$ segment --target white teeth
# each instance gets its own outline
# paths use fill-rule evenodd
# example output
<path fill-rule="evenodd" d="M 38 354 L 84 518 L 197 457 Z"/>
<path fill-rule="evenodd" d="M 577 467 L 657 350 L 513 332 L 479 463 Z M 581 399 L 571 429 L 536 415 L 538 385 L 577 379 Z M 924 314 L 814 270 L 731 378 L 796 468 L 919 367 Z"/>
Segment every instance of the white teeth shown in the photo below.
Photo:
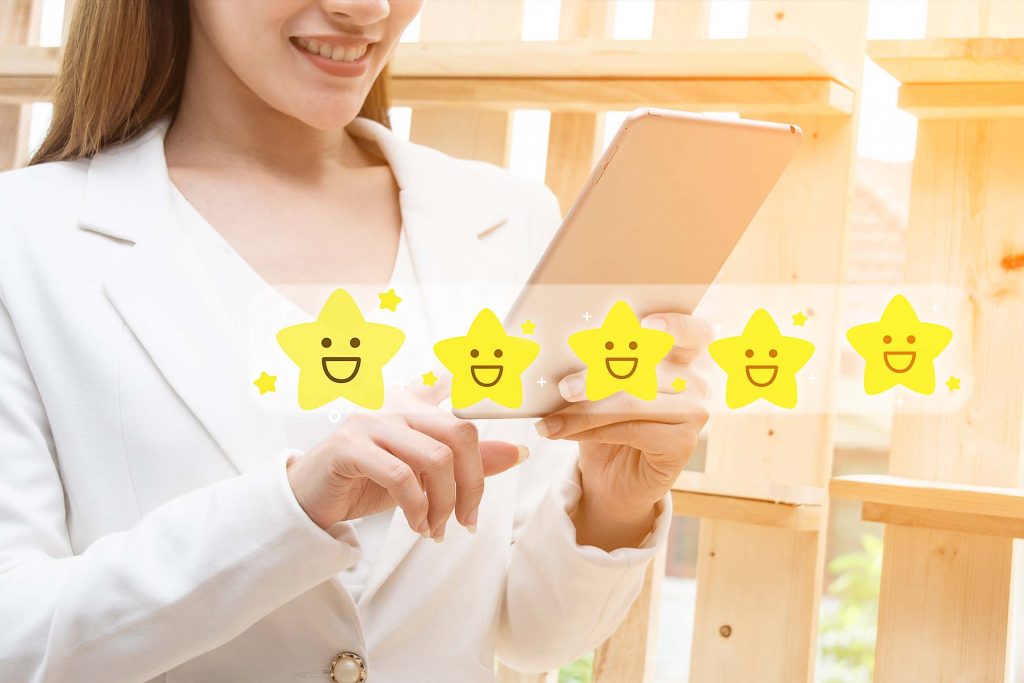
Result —
<path fill-rule="evenodd" d="M 368 48 L 366 44 L 356 47 L 350 47 L 336 46 L 326 43 L 322 43 L 314 40 L 302 38 L 296 38 L 295 41 L 298 46 L 313 54 L 336 61 L 340 61 L 349 62 L 357 60 L 365 54 Z"/>

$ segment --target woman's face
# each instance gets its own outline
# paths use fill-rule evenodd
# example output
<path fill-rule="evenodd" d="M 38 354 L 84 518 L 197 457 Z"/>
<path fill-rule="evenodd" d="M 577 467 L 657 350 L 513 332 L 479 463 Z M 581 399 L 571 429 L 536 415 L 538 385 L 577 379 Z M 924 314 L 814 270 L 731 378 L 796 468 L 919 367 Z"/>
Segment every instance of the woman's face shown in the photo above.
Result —
<path fill-rule="evenodd" d="M 275 109 L 322 131 L 346 126 L 357 116 L 372 85 L 393 52 L 403 31 L 419 11 L 423 0 L 192 0 L 192 59 L 197 61 L 200 73 L 223 64 L 248 90 Z"/>

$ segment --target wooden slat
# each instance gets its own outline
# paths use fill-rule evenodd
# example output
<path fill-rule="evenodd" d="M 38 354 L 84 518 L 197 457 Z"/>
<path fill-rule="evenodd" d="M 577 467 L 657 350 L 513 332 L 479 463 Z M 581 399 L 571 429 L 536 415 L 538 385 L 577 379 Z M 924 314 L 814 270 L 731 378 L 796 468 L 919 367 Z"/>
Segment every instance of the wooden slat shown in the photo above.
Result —
<path fill-rule="evenodd" d="M 50 99 L 60 59 L 60 49 L 51 47 L 27 46 L 8 46 L 0 45 L 0 104 L 22 104 Z"/>
<path fill-rule="evenodd" d="M 0 5 L 0 72 L 9 66 L 16 72 L 25 67 L 17 59 L 17 55 L 22 54 L 23 46 L 38 40 L 41 6 L 37 0 L 4 0 Z M 0 171 L 24 165 L 28 160 L 28 127 L 30 119 L 28 108 L 23 105 L 21 100 L 11 101 L 3 98 L 4 84 L 0 81 Z M 27 91 L 32 84 L 21 84 Z"/>
<path fill-rule="evenodd" d="M 710 3 L 702 0 L 691 0 L 683 3 L 676 0 L 655 0 L 652 31 L 652 39 L 657 40 L 666 39 L 679 41 L 688 40 L 694 40 L 707 38 L 710 15 Z"/>
<path fill-rule="evenodd" d="M 851 499 L 874 503 L 968 514 L 987 515 L 1008 519 L 1024 520 L 1024 489 L 934 481 L 887 475 L 851 475 L 833 478 L 829 486 L 829 493 L 834 498 Z"/>
<path fill-rule="evenodd" d="M 834 81 L 814 80 L 761 80 L 739 79 L 711 80 L 683 79 L 501 79 L 487 80 L 465 79 L 398 79 L 392 90 L 395 102 L 404 106 L 427 106 L 451 109 L 469 102 L 478 107 L 505 110 L 520 108 L 540 108 L 561 111 L 594 112 L 631 109 L 642 105 L 697 111 L 744 111 L 752 115 L 788 114 L 809 116 L 849 114 L 853 106 L 853 92 Z"/>
<path fill-rule="evenodd" d="M 397 48 L 393 63 L 393 73 L 404 78 L 480 77 L 497 78 L 655 78 L 659 77 L 716 78 L 775 78 L 828 79 L 846 83 L 849 77 L 846 69 L 814 41 L 791 37 L 785 38 L 730 40 L 680 40 L 548 41 L 530 41 L 527 49 L 518 41 L 469 42 L 465 41 L 404 43 Z"/>
<path fill-rule="evenodd" d="M 954 119 L 1024 118 L 1024 82 L 1016 83 L 966 83 L 905 85 L 899 88 L 898 103 L 900 108 L 921 119 L 945 118 Z"/>
<path fill-rule="evenodd" d="M 929 3 L 926 34 L 933 37 L 946 36 L 1019 36 L 1024 25 L 1024 4 L 1019 0 L 933 0 Z"/>
<path fill-rule="evenodd" d="M 1024 38 L 1007 39 L 985 38 L 937 38 L 924 40 L 878 40 L 869 42 L 868 54 L 871 59 L 902 83 L 975 83 L 1024 82 Z"/>
<path fill-rule="evenodd" d="M 963 409 L 951 414 L 895 415 L 889 469 L 892 475 L 984 486 L 1017 488 L 1021 483 L 1021 417 L 1024 406 L 1024 359 L 1019 351 L 1024 341 L 1024 298 L 1019 255 L 1024 252 L 1024 165 L 1024 120 L 924 120 L 919 122 L 907 237 L 907 281 L 944 283 L 967 292 L 972 302 L 971 318 L 964 327 L 974 334 L 958 360 L 974 379 Z M 878 629 L 875 681 L 882 683 L 911 680 L 1004 680 L 1011 595 L 1009 581 L 1013 566 L 1012 542 L 1008 538 L 892 525 L 886 531 Z M 982 513 L 992 501 L 1001 506 L 1004 495 L 977 501 L 971 493 L 952 492 L 954 499 Z"/>
<path fill-rule="evenodd" d="M 673 486 L 673 491 L 711 496 L 747 499 L 753 501 L 794 506 L 806 505 L 808 506 L 823 505 L 826 501 L 825 489 L 821 487 L 787 484 L 761 480 L 716 480 L 702 473 L 687 471 L 683 471 Z"/>
<path fill-rule="evenodd" d="M 747 498 L 735 498 L 726 496 L 701 494 L 684 491 L 673 491 L 674 514 L 739 523 L 756 527 L 766 527 L 786 529 L 796 532 L 817 531 L 821 528 L 823 505 L 791 505 L 761 501 Z"/>
<path fill-rule="evenodd" d="M 696 618 L 689 680 L 710 683 L 757 681 L 767 683 L 796 683 L 813 681 L 818 617 L 825 555 L 825 528 L 815 531 L 765 527 L 707 518 L 701 522 L 698 555 Z M 804 116 L 777 114 L 765 118 L 801 125 L 805 135 L 803 145 L 717 278 L 718 283 L 837 283 L 842 274 L 844 235 L 855 154 L 856 102 L 851 116 Z M 772 481 L 797 486 L 826 487 L 831 469 L 834 415 L 833 414 L 713 414 L 705 473 L 716 480 L 732 482 Z M 867 3 L 761 0 L 750 3 L 750 36 L 792 39 L 811 35 L 843 63 L 852 89 L 858 88 L 864 53 Z M 827 382 L 838 373 L 835 337 L 819 342 L 815 356 L 829 360 L 820 375 Z M 836 330 L 839 324 L 823 310 L 819 329 Z M 827 518 L 827 500 L 819 514 Z"/>
<path fill-rule="evenodd" d="M 956 511 L 903 506 L 871 502 L 865 502 L 862 507 L 862 520 L 921 529 L 932 529 L 1011 538 L 1024 538 L 1024 519 L 967 513 Z"/>

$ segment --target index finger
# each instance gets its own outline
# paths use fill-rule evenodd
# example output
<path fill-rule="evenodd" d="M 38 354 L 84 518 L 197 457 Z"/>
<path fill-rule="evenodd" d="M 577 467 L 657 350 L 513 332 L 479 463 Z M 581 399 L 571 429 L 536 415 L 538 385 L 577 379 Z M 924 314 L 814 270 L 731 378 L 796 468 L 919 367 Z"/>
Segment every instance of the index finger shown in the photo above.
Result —
<path fill-rule="evenodd" d="M 667 360 L 683 363 L 690 363 L 701 353 L 714 338 L 714 330 L 707 321 L 702 318 L 679 312 L 660 312 L 644 317 L 641 323 L 644 327 L 669 332 L 675 339 L 675 344 L 666 356 Z"/>

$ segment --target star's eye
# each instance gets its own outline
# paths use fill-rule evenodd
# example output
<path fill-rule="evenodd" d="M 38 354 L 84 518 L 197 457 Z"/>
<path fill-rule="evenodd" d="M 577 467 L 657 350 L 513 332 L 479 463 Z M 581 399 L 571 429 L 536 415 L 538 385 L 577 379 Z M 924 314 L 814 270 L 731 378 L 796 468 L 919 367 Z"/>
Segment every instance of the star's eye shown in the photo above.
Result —
<path fill-rule="evenodd" d="M 479 356 L 479 352 L 477 349 L 473 349 L 469 352 L 472 358 L 476 358 Z"/>
<path fill-rule="evenodd" d="M 332 344 L 332 342 L 330 338 L 326 337 L 321 340 L 321 345 L 325 348 L 330 348 Z"/>
<path fill-rule="evenodd" d="M 615 347 L 614 346 L 613 342 L 609 341 L 605 343 L 605 347 L 607 350 L 611 350 Z"/>
<path fill-rule="evenodd" d="M 754 351 L 751 349 L 747 349 L 745 352 L 745 356 L 748 358 L 752 358 L 754 355 Z"/>
<path fill-rule="evenodd" d="M 629 344 L 629 348 L 632 350 L 636 350 L 638 346 L 636 341 L 631 341 Z"/>
<path fill-rule="evenodd" d="M 360 345 L 360 339 L 357 337 L 353 337 L 350 341 L 350 346 L 353 348 L 358 348 Z"/>
<path fill-rule="evenodd" d="M 494 354 L 495 358 L 501 358 L 504 352 L 500 349 L 495 349 Z"/>
<path fill-rule="evenodd" d="M 910 344 L 914 344 L 916 340 L 915 336 L 910 334 L 907 338 L 907 342 Z"/>
<path fill-rule="evenodd" d="M 883 342 L 886 344 L 890 344 L 892 341 L 892 337 L 889 335 L 885 335 L 883 338 Z"/>
<path fill-rule="evenodd" d="M 769 357 L 773 358 L 777 357 L 778 353 L 776 349 L 772 349 L 770 350 L 769 351 Z"/>

